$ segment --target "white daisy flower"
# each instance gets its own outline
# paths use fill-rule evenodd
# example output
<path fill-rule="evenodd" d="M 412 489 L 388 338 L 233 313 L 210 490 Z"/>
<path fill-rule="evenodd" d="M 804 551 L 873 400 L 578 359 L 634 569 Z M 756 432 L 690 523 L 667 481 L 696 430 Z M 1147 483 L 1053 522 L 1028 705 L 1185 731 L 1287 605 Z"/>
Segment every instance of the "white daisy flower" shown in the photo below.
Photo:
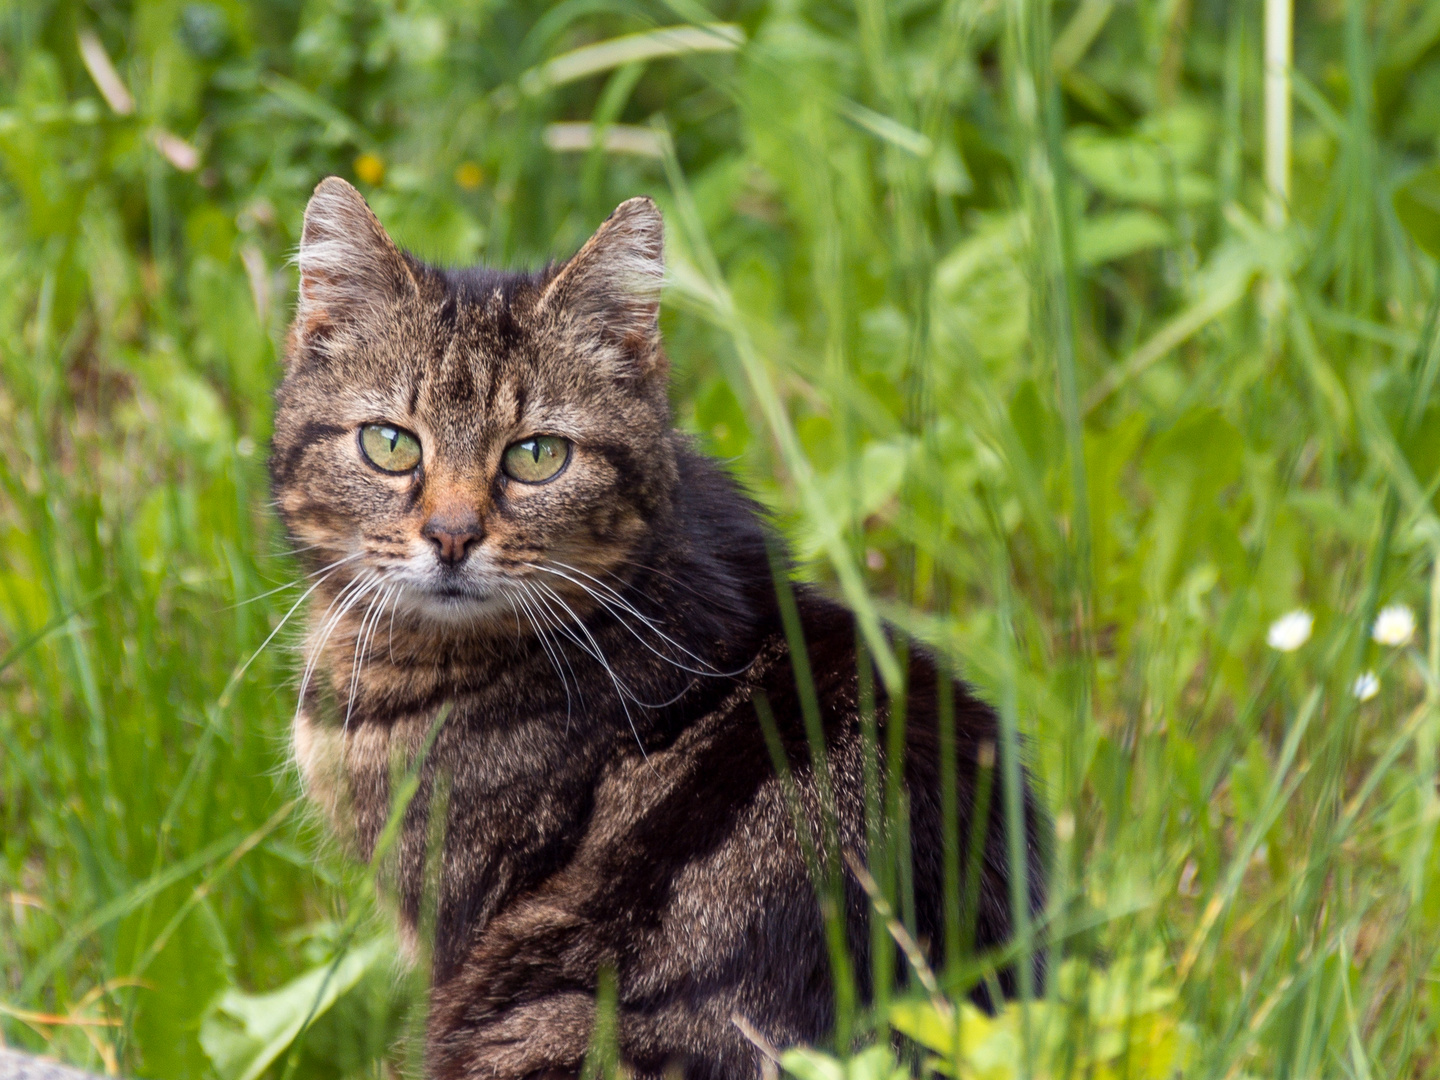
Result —
<path fill-rule="evenodd" d="M 1381 644 L 1394 647 L 1404 646 L 1410 642 L 1416 630 L 1416 619 L 1412 610 L 1404 604 L 1394 604 L 1386 607 L 1379 612 L 1374 624 L 1372 635 L 1374 640 Z"/>
<path fill-rule="evenodd" d="M 1313 615 L 1304 609 L 1297 609 L 1282 616 L 1273 622 L 1268 629 L 1266 640 L 1269 646 L 1281 652 L 1292 652 L 1298 649 L 1310 638 L 1313 627 Z"/>
<path fill-rule="evenodd" d="M 1357 676 L 1352 686 L 1352 695 L 1361 702 L 1366 702 L 1374 698 L 1379 693 L 1380 685 L 1377 675 L 1372 671 L 1367 671 Z"/>

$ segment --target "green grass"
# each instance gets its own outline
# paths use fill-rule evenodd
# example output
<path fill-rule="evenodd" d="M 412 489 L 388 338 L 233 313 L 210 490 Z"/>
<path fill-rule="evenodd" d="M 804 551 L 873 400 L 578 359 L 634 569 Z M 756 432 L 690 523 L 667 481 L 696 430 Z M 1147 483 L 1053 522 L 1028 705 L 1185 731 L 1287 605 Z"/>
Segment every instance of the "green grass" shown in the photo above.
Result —
<path fill-rule="evenodd" d="M 417 1068 L 419 986 L 392 978 L 370 876 L 332 850 L 285 763 L 293 671 L 287 630 L 254 655 L 299 595 L 267 502 L 264 457 L 301 211 L 313 183 L 332 171 L 356 180 L 397 239 L 432 259 L 528 266 L 570 252 L 623 197 L 650 192 L 666 211 L 673 275 L 663 308 L 679 419 L 774 508 L 815 578 L 860 610 L 874 647 L 886 622 L 950 660 L 1024 736 L 1055 825 L 1049 997 L 991 1020 L 965 1013 L 962 1075 L 1160 1076 L 1377 1078 L 1440 1074 L 1440 797 L 1440 410 L 1435 401 L 1440 175 L 1440 6 L 1420 0 L 1297 5 L 1290 205 L 1266 216 L 1262 6 L 1233 0 L 857 0 L 854 5 L 569 0 L 554 7 L 337 0 L 93 3 L 7 0 L 0 10 L 0 900 L 0 1030 L 6 1044 L 164 1080 L 341 1078 Z M 859 1040 L 891 1023 L 949 1053 L 954 1022 L 923 993 L 854 1018 Z M 117 114 L 82 61 L 76 33 L 96 33 L 135 104 Z M 663 27 L 721 20 L 739 29 L 593 52 L 571 50 Z M 1376 610 L 1399 602 L 1419 614 L 1415 641 L 1393 648 L 1370 640 Z M 1266 646 L 1270 623 L 1300 606 L 1314 614 L 1314 636 L 1289 654 Z M 626 125 L 567 151 L 555 122 Z M 903 922 L 903 866 L 875 867 Z M 889 1076 L 883 1049 L 854 1059 L 851 1078 Z M 827 1058 L 790 1056 L 797 1076 L 839 1076 Z M 1374 671 L 1380 692 L 1362 704 L 1350 691 L 1360 672 Z"/>

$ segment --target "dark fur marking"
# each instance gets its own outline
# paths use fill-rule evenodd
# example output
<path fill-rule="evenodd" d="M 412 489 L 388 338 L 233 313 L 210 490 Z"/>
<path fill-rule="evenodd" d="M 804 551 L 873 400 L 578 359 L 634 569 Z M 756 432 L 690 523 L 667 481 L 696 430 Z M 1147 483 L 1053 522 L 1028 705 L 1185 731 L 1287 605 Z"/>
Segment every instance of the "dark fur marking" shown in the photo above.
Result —
<path fill-rule="evenodd" d="M 493 417 L 495 409 L 495 403 L 501 386 L 502 376 L 493 367 L 488 374 L 488 382 L 483 407 L 483 415 L 487 417 Z"/>
<path fill-rule="evenodd" d="M 346 428 L 318 420 L 311 419 L 301 424 L 298 429 L 287 434 L 286 445 L 278 452 L 278 456 L 272 456 L 271 468 L 278 478 L 284 479 L 289 477 L 304 454 L 319 441 L 346 434 Z"/>

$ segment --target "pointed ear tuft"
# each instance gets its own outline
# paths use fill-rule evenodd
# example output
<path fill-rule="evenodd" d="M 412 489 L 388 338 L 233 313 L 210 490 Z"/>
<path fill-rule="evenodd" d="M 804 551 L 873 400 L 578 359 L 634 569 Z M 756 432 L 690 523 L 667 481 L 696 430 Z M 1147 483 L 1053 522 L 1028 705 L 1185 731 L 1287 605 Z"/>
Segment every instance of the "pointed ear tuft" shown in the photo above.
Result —
<path fill-rule="evenodd" d="M 412 269 L 355 187 L 334 175 L 319 182 L 307 206 L 297 260 L 300 272 L 300 290 L 296 329 L 303 335 L 329 330 L 353 321 L 357 315 L 411 296 L 418 292 Z"/>
<path fill-rule="evenodd" d="M 623 366 L 636 375 L 654 368 L 659 354 L 658 311 L 664 271 L 663 219 L 653 200 L 639 196 L 621 204 L 586 243 L 558 272 L 546 289 L 538 307 L 574 318 L 611 351 L 619 348 Z"/>

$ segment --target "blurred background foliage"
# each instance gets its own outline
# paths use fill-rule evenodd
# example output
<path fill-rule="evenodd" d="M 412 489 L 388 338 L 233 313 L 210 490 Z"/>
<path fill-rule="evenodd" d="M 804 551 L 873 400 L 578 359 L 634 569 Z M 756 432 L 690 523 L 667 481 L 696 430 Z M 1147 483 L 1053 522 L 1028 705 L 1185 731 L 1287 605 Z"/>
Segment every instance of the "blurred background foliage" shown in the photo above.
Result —
<path fill-rule="evenodd" d="M 355 181 L 399 241 L 434 261 L 528 267 L 570 253 L 623 197 L 649 192 L 667 213 L 671 275 L 664 311 L 678 421 L 752 486 L 795 540 L 810 578 L 953 661 L 1022 732 L 1056 825 L 1048 1000 L 992 1019 L 962 1007 L 965 972 L 946 972 L 939 994 L 878 1003 L 855 1031 L 903 1030 L 954 1075 L 1410 1076 L 1440 1073 L 1440 875 L 1435 753 L 1440 732 L 1440 468 L 1434 256 L 1440 252 L 1440 5 L 1433 0 L 1317 0 L 1294 11 L 1293 122 L 1266 130 L 1263 5 L 1241 0 L 741 0 L 565 0 L 558 4 L 365 0 L 0 0 L 0 900 L 0 1032 L 5 1042 L 107 1070 L 161 1078 L 349 1077 L 416 1070 L 416 977 L 398 974 L 367 875 L 327 847 L 285 761 L 293 667 L 282 618 L 300 596 L 267 503 L 264 461 L 302 209 L 315 182 L 333 172 Z M 800 1078 L 889 1077 L 899 1068 L 881 1044 L 845 1063 L 818 1050 L 784 1059 Z M 1418 633 L 1370 634 L 1377 610 L 1402 603 L 1420 615 Z M 1267 201 L 1266 151 L 1290 173 L 1289 198 Z M 876 869 L 893 901 L 904 874 Z"/>

